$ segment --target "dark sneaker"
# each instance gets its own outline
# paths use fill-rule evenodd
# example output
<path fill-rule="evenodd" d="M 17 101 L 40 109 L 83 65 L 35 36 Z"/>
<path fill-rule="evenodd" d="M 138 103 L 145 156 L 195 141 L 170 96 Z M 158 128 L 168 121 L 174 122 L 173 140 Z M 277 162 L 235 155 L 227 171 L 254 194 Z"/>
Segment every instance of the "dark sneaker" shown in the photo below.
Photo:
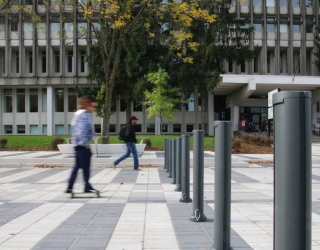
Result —
<path fill-rule="evenodd" d="M 72 193 L 72 189 L 69 189 L 69 188 L 64 192 L 67 193 Z"/>
<path fill-rule="evenodd" d="M 134 170 L 143 170 L 140 168 L 134 168 Z"/>
<path fill-rule="evenodd" d="M 99 191 L 94 189 L 89 189 L 91 190 L 86 190 L 83 192 L 88 193 L 99 193 Z"/>

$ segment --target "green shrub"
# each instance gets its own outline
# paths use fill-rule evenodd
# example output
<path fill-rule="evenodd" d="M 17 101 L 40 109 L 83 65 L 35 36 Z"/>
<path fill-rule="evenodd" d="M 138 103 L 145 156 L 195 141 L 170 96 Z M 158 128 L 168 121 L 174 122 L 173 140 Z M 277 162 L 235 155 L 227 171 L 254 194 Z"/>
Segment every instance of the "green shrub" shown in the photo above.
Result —
<path fill-rule="evenodd" d="M 8 141 L 6 138 L 1 138 L 0 141 L 0 148 L 2 148 L 6 147 L 6 145 Z"/>

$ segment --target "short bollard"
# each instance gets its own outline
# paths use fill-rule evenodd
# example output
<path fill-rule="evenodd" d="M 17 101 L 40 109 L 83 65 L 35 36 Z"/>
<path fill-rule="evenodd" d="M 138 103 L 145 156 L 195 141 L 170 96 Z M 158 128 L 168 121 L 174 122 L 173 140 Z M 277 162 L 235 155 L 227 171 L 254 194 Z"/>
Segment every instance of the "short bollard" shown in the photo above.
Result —
<path fill-rule="evenodd" d="M 214 244 L 212 249 L 217 250 L 230 250 L 230 239 L 231 217 L 231 135 L 232 123 L 229 121 L 215 121 L 214 124 L 215 146 L 215 167 L 214 204 Z"/>
<path fill-rule="evenodd" d="M 312 204 L 312 187 L 311 142 L 311 92 L 307 91 L 285 91 L 273 94 L 274 122 L 274 220 L 274 243 L 273 245 L 275 250 L 311 250 L 311 228 L 312 222 L 311 218 Z"/>
<path fill-rule="evenodd" d="M 203 222 L 207 220 L 207 218 L 204 214 L 203 204 L 204 202 L 204 130 L 193 130 L 193 149 L 194 147 L 193 156 L 193 213 L 190 218 L 190 221 L 195 222 Z"/>
<path fill-rule="evenodd" d="M 173 141 L 173 151 L 172 149 L 173 153 L 172 166 L 172 180 L 171 184 L 176 184 L 176 139 L 171 140 Z"/>
<path fill-rule="evenodd" d="M 167 139 L 167 144 L 168 152 L 167 156 L 168 156 L 167 162 L 167 166 L 166 171 L 168 173 L 170 172 L 171 162 L 172 153 L 171 146 L 171 140 L 169 139 Z"/>
<path fill-rule="evenodd" d="M 168 139 L 164 139 L 164 169 L 167 169 L 168 165 L 167 167 L 168 163 L 168 155 L 169 151 L 168 146 Z"/>
<path fill-rule="evenodd" d="M 176 139 L 176 188 L 173 190 L 180 192 L 181 190 L 181 168 L 182 170 L 181 163 L 181 155 L 182 151 L 181 149 L 182 143 L 182 139 L 181 137 Z"/>
<path fill-rule="evenodd" d="M 186 134 L 181 137 L 182 143 L 181 150 L 182 148 L 181 165 L 182 174 L 181 177 L 181 186 L 182 196 L 179 200 L 180 202 L 189 203 L 193 201 L 190 197 L 190 135 Z"/>

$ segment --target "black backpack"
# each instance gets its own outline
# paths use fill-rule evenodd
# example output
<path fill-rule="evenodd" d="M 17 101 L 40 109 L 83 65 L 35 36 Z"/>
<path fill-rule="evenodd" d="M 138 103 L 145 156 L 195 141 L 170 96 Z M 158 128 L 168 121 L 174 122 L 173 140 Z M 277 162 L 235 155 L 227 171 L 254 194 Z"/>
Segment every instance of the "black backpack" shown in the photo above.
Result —
<path fill-rule="evenodd" d="M 125 141 L 126 133 L 126 125 L 122 126 L 118 134 L 118 139 L 121 141 Z"/>

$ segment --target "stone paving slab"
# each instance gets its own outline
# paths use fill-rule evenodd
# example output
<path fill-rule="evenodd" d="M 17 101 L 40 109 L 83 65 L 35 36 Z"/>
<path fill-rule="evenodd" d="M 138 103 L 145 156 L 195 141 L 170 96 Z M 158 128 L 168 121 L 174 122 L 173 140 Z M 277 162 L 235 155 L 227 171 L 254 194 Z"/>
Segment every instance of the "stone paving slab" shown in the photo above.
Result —
<path fill-rule="evenodd" d="M 70 173 L 70 168 L 58 168 L 0 167 L 0 249 L 91 249 L 95 250 L 130 249 L 138 250 L 143 249 L 182 249 L 203 250 L 213 247 L 214 221 L 214 167 L 207 167 L 204 171 L 204 213 L 209 220 L 199 223 L 189 221 L 192 211 L 192 203 L 180 203 L 181 192 L 174 191 L 175 187 L 164 168 L 145 168 L 141 171 L 134 171 L 128 167 L 120 167 L 115 170 L 109 168 L 93 166 L 91 173 L 91 182 L 94 187 L 102 191 L 101 198 L 95 198 L 91 195 L 85 195 L 78 198 L 70 199 L 70 195 L 63 193 L 66 187 L 66 182 Z M 273 164 L 258 164 L 273 159 L 273 155 L 237 155 L 238 158 L 258 163 L 242 167 L 232 168 L 231 239 L 231 248 L 238 250 L 246 250 L 253 249 L 262 250 L 273 249 Z M 312 171 L 312 250 L 320 250 L 320 164 L 314 163 Z M 82 191 L 82 177 L 80 172 L 75 185 L 75 190 Z M 190 170 L 190 197 L 193 198 L 193 171 Z M 313 147 L 313 154 L 320 154 L 320 147 Z M 48 156 L 48 152 L 31 153 L 39 159 L 41 153 Z M 7 151 L 0 154 L 8 155 Z"/>

